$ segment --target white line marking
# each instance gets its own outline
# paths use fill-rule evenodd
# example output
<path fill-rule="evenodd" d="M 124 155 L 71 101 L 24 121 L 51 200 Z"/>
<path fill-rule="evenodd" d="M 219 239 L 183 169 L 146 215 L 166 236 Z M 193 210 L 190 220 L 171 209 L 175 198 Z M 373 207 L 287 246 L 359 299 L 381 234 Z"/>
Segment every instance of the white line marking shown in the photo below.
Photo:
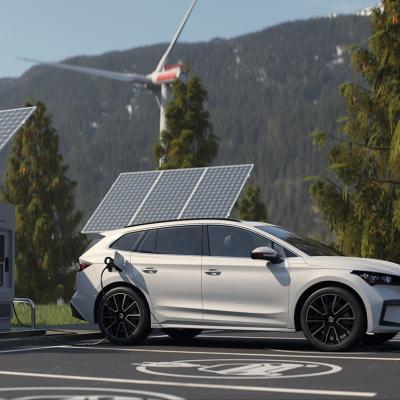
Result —
<path fill-rule="evenodd" d="M 122 393 L 126 394 L 145 395 L 147 400 L 149 395 L 151 399 L 155 399 L 176 400 L 185 400 L 179 397 L 172 395 L 161 393 L 152 392 L 136 390 L 123 389 L 109 388 L 94 388 L 89 386 L 85 387 L 41 387 L 35 386 L 33 387 L 16 387 L 0 388 L 0 392 L 16 392 L 18 393 L 22 391 L 34 392 L 41 391 L 63 391 L 64 393 L 69 391 L 94 392 L 108 392 L 109 394 Z M 51 396 L 45 398 L 55 398 Z M 114 398 L 108 396 L 106 398 Z M 136 396 L 135 399 L 139 399 Z"/>
<path fill-rule="evenodd" d="M 245 336 L 225 335 L 216 335 L 202 334 L 197 337 L 206 338 L 227 338 L 232 339 L 230 338 L 237 339 L 264 339 L 269 340 L 273 339 L 278 340 L 285 340 L 283 341 L 292 340 L 299 340 L 306 341 L 306 339 L 304 338 L 290 337 L 286 337 L 256 336 Z"/>
<path fill-rule="evenodd" d="M 308 389 L 289 388 L 271 387 L 243 386 L 236 386 L 217 384 L 188 383 L 182 382 L 160 381 L 129 379 L 103 377 L 48 374 L 35 373 L 12 371 L 0 371 L 0 375 L 7 376 L 29 377 L 36 378 L 71 380 L 96 382 L 118 383 L 140 385 L 153 385 L 174 387 L 208 389 L 245 391 L 279 393 L 309 395 L 330 396 L 351 397 L 361 397 L 370 398 L 374 397 L 378 394 L 374 392 L 342 391 Z"/>
<path fill-rule="evenodd" d="M 138 349 L 114 347 L 91 347 L 81 346 L 77 347 L 69 346 L 61 346 L 67 348 L 73 348 L 99 350 L 134 352 L 164 353 L 181 354 L 191 354 L 214 355 L 242 356 L 271 357 L 309 358 L 326 359 L 356 360 L 377 361 L 400 361 L 400 358 L 369 357 L 357 357 L 335 356 L 322 355 L 326 353 L 320 353 L 321 355 L 284 354 L 256 353 L 238 353 L 228 352 L 206 351 L 197 351 L 175 350 L 142 349 Z"/>
<path fill-rule="evenodd" d="M 1 349 L 0 354 L 9 353 L 15 353 L 29 351 L 36 351 L 46 349 L 56 348 L 67 347 L 65 346 L 61 346 L 55 345 L 57 346 L 51 346 L 35 347 L 23 348 L 6 350 L 2 350 Z"/>
<path fill-rule="evenodd" d="M 321 354 L 321 352 L 315 351 L 306 351 L 294 350 L 276 349 L 271 349 L 272 351 L 279 352 L 289 353 L 302 354 Z M 365 352 L 347 352 L 344 354 L 352 356 L 355 355 L 364 355 L 367 353 Z M 343 355 L 343 352 L 329 352 L 330 355 Z M 368 352 L 367 354 L 371 355 L 372 354 L 378 354 L 375 352 Z"/>

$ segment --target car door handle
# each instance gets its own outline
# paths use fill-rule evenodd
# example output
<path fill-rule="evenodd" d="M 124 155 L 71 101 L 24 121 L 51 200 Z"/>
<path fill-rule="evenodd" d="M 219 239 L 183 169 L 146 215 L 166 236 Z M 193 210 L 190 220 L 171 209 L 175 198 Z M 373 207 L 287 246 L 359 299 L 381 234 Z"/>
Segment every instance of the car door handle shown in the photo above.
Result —
<path fill-rule="evenodd" d="M 205 274 L 213 276 L 217 276 L 221 275 L 221 271 L 219 271 L 216 269 L 208 269 L 210 270 L 206 270 L 205 273 Z"/>
<path fill-rule="evenodd" d="M 142 270 L 144 273 L 153 274 L 157 273 L 158 271 L 157 269 L 153 268 L 146 268 Z"/>

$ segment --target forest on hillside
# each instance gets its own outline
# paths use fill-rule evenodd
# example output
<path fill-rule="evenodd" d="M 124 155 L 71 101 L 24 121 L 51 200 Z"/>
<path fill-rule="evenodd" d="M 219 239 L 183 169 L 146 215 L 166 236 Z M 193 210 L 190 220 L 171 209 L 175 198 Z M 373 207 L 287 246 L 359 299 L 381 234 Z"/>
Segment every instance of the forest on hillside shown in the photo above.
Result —
<path fill-rule="evenodd" d="M 231 39 L 215 39 L 207 43 L 179 44 L 170 57 L 170 62 L 181 60 L 190 64 L 190 71 L 200 76 L 209 92 L 208 107 L 216 134 L 221 142 L 216 164 L 255 163 L 254 177 L 262 189 L 262 195 L 268 209 L 269 221 L 312 235 L 317 235 L 326 232 L 308 195 L 308 184 L 303 177 L 321 173 L 326 164 L 326 154 L 314 148 L 308 135 L 317 128 L 333 132 L 337 129 L 336 121 L 344 112 L 344 103 L 340 96 L 339 85 L 343 82 L 356 80 L 349 66 L 349 49 L 352 44 L 365 44 L 370 32 L 369 18 L 360 16 L 340 16 L 336 18 L 320 18 L 285 23 L 262 31 Z M 150 93 L 123 83 L 94 78 L 47 67 L 34 66 L 18 79 L 0 79 L 0 108 L 19 107 L 32 97 L 45 103 L 53 119 L 53 123 L 61 138 L 61 151 L 70 167 L 69 175 L 77 182 L 77 205 L 85 212 L 84 223 L 120 172 L 154 169 L 156 164 L 152 154 L 152 147 L 158 137 L 159 111 L 154 96 Z M 111 70 L 147 73 L 153 70 L 166 46 L 161 44 L 89 57 L 81 56 L 66 60 L 66 62 Z M 5 154 L 0 162 L 2 174 L 5 169 Z"/>

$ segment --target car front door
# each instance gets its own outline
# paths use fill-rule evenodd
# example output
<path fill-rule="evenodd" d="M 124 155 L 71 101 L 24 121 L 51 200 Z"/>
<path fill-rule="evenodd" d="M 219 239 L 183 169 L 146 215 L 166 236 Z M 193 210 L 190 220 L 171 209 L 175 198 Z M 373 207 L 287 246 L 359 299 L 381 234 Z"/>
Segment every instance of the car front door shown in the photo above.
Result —
<path fill-rule="evenodd" d="M 181 226 L 161 228 L 149 231 L 138 248 L 132 255 L 131 262 L 140 273 L 143 280 L 143 285 L 151 300 L 154 311 L 154 315 L 158 323 L 165 324 L 183 323 L 190 324 L 201 324 L 202 320 L 201 266 L 202 250 L 202 226 L 198 225 Z"/>
<path fill-rule="evenodd" d="M 209 255 L 204 255 L 202 263 L 202 287 L 204 312 L 203 319 L 204 324 L 216 326 L 271 327 L 286 327 L 288 322 L 288 291 L 290 279 L 286 258 L 279 264 L 272 264 L 262 260 L 253 260 L 250 255 L 252 250 L 257 247 L 264 246 L 272 247 L 273 243 L 267 238 L 249 230 L 227 225 L 208 225 L 208 233 Z"/>

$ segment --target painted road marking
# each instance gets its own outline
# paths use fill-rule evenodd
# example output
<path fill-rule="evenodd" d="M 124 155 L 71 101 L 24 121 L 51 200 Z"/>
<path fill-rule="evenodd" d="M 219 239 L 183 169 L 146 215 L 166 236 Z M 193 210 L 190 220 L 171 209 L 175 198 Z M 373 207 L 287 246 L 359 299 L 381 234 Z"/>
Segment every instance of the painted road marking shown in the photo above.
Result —
<path fill-rule="evenodd" d="M 267 379 L 299 378 L 319 376 L 333 374 L 340 372 L 342 368 L 336 365 L 315 362 L 286 360 L 254 359 L 234 359 L 208 359 L 186 360 L 135 363 L 133 364 L 139 372 L 156 375 L 173 377 L 197 379 Z"/>
<path fill-rule="evenodd" d="M 234 391 L 259 392 L 293 394 L 326 396 L 347 397 L 372 398 L 377 396 L 376 392 L 343 391 L 296 388 L 271 387 L 239 386 L 217 384 L 195 383 L 143 380 L 88 376 L 79 376 L 35 373 L 12 371 L 0 371 L 0 375 L 7 376 L 12 376 L 38 378 L 68 380 L 95 382 L 100 382 L 156 386 L 161 386 L 204 389 L 212 389 Z"/>
<path fill-rule="evenodd" d="M 290 353 L 299 354 L 323 354 L 319 351 L 301 350 L 296 350 L 276 349 L 271 349 L 271 351 L 278 352 Z M 352 356 L 355 355 L 366 355 L 364 354 L 372 355 L 377 354 L 379 353 L 367 351 L 369 352 L 345 352 L 346 355 Z M 330 355 L 343 355 L 344 353 L 342 352 L 329 352 Z"/>
<path fill-rule="evenodd" d="M 23 352 L 28 351 L 36 351 L 54 348 L 59 348 L 64 347 L 66 346 L 52 345 L 54 346 L 50 346 L 32 347 L 28 347 L 15 349 L 5 350 L 0 350 L 0 354 L 13 353 Z"/>
<path fill-rule="evenodd" d="M 319 353 L 320 355 L 287 354 L 265 353 L 241 353 L 210 351 L 198 351 L 176 350 L 141 349 L 113 347 L 99 347 L 79 346 L 78 349 L 106 350 L 111 351 L 134 352 L 166 353 L 179 354 L 190 354 L 213 355 L 241 356 L 262 357 L 272 357 L 309 358 L 328 359 L 351 360 L 380 361 L 400 361 L 400 358 L 376 357 L 351 356 L 349 357 L 332 355 L 334 356 L 323 355 L 326 353 Z M 78 347 L 66 346 L 59 346 L 66 348 L 72 348 L 76 349 Z"/>
<path fill-rule="evenodd" d="M 380 361 L 391 361 L 396 362 L 400 361 L 400 358 L 391 357 L 376 357 L 354 356 L 341 356 L 335 354 L 344 354 L 342 353 L 334 353 L 334 355 L 323 355 L 326 353 L 310 352 L 304 351 L 308 354 L 300 354 L 295 351 L 285 350 L 271 349 L 272 351 L 277 352 L 294 353 L 292 354 L 271 354 L 266 352 L 262 353 L 219 352 L 215 351 L 197 351 L 175 350 L 149 349 L 128 348 L 118 347 L 109 347 L 89 346 L 81 345 L 77 346 L 63 345 L 51 346 L 35 347 L 5 350 L 0 351 L 0 354 L 15 353 L 19 353 L 31 351 L 36 351 L 59 348 L 60 349 L 70 349 L 101 350 L 127 352 L 140 352 L 161 353 L 184 354 L 218 355 L 231 356 L 269 357 L 284 357 L 307 358 L 328 359 L 351 360 Z"/>
<path fill-rule="evenodd" d="M 29 399 L 45 399 L 43 398 L 54 399 L 58 398 L 66 400 L 65 396 L 67 392 L 75 392 L 73 399 L 78 399 L 79 394 L 76 391 L 90 393 L 89 397 L 85 396 L 85 399 L 94 399 L 98 397 L 93 393 L 102 393 L 101 398 L 105 398 L 104 395 L 107 394 L 107 399 L 111 399 L 114 397 L 109 397 L 116 393 L 123 394 L 135 395 L 135 400 L 147 400 L 151 398 L 151 400 L 185 400 L 182 398 L 177 396 L 166 394 L 146 391 L 122 389 L 114 389 L 82 387 L 17 387 L 11 388 L 0 388 L 0 393 L 5 393 L 15 392 L 18 394 L 21 392 L 27 392 L 31 393 L 40 392 L 61 392 L 62 396 L 49 395 L 33 396 L 29 395 Z M 122 397 L 128 399 L 132 399 L 131 395 L 130 397 Z M 118 396 L 118 400 L 123 398 Z"/>
<path fill-rule="evenodd" d="M 306 339 L 304 338 L 292 337 L 288 337 L 260 336 L 245 336 L 225 335 L 217 335 L 201 334 L 197 337 L 202 338 L 210 338 L 215 339 L 213 338 L 234 339 L 245 339 L 250 340 L 254 339 L 258 340 L 262 339 L 269 340 L 281 340 L 286 341 L 295 340 L 306 341 Z"/>

